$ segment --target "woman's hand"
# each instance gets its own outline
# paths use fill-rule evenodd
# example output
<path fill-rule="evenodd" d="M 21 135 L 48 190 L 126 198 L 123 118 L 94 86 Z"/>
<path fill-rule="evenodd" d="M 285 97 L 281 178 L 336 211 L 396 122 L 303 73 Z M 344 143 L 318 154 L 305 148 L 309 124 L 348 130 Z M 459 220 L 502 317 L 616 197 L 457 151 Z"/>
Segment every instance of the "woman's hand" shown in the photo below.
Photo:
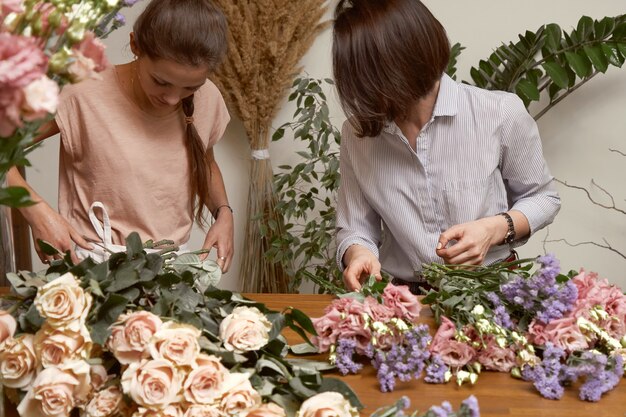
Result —
<path fill-rule="evenodd" d="M 22 210 L 30 225 L 35 249 L 40 259 L 44 263 L 48 263 L 53 259 L 61 259 L 61 255 L 52 256 L 44 254 L 38 244 L 38 239 L 48 242 L 62 253 L 69 251 L 73 262 L 77 264 L 79 261 L 74 251 L 74 243 L 83 248 L 91 251 L 94 247 L 89 243 L 57 212 L 46 203 L 42 201 L 33 206 L 26 209 Z"/>
<path fill-rule="evenodd" d="M 230 267 L 234 252 L 233 248 L 234 234 L 234 226 L 233 215 L 230 210 L 223 209 L 219 211 L 217 218 L 214 223 L 210 228 L 207 234 L 202 248 L 211 250 L 214 246 L 217 250 L 217 263 L 225 274 Z M 205 259 L 209 254 L 203 254 L 200 259 Z"/>
<path fill-rule="evenodd" d="M 508 226 L 505 218 L 499 215 L 481 219 L 474 221 L 453 226 L 440 235 L 438 244 L 436 250 L 437 255 L 443 259 L 446 264 L 455 264 L 478 265 L 482 264 L 489 249 L 493 246 L 502 242 L 506 233 Z"/>
<path fill-rule="evenodd" d="M 370 275 L 374 275 L 377 280 L 381 280 L 381 264 L 375 255 L 368 249 L 362 246 L 356 244 L 349 247 L 344 254 L 343 260 L 346 267 L 343 273 L 343 280 L 346 287 L 351 291 L 355 291 L 361 289 L 361 283 L 367 279 Z"/>

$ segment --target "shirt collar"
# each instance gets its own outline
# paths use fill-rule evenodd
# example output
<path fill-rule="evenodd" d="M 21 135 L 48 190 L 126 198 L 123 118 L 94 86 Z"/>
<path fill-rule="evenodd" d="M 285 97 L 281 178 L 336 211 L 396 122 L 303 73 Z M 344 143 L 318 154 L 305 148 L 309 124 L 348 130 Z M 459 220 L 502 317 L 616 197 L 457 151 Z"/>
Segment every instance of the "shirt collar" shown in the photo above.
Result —
<path fill-rule="evenodd" d="M 457 83 L 446 74 L 444 73 L 441 78 L 439 88 L 439 90 L 433 111 L 433 117 L 446 116 L 455 116 L 458 112 L 458 101 L 459 87 Z M 394 121 L 389 121 L 384 126 L 383 130 L 391 134 L 397 134 L 399 130 Z"/>

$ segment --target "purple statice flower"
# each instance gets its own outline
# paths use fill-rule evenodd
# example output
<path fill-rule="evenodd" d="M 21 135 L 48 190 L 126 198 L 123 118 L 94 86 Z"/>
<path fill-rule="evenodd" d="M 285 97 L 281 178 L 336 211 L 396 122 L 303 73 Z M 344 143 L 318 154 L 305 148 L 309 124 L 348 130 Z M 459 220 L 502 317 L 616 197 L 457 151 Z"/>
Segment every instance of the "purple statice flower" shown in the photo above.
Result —
<path fill-rule="evenodd" d="M 428 383 L 434 383 L 436 384 L 445 383 L 445 375 L 449 368 L 443 361 L 440 356 L 435 354 L 431 356 L 430 362 L 426 368 L 426 375 L 424 381 Z"/>
<path fill-rule="evenodd" d="M 342 375 L 346 375 L 350 373 L 358 373 L 364 365 L 353 361 L 355 355 L 356 347 L 356 342 L 354 339 L 344 338 L 338 340 L 336 351 L 335 364 Z"/>
<path fill-rule="evenodd" d="M 411 380 L 413 378 L 419 378 L 424 369 L 426 361 L 430 358 L 430 353 L 428 348 L 431 338 L 426 325 L 419 325 L 405 332 L 402 344 L 395 344 L 388 351 L 376 350 L 371 361 L 376 370 L 381 387 L 381 391 L 385 392 L 392 391 L 395 386 L 395 380 L 398 379 L 403 382 Z"/>
<path fill-rule="evenodd" d="M 546 324 L 553 320 L 561 318 L 573 308 L 578 296 L 576 285 L 570 281 L 564 284 L 557 282 L 556 278 L 560 271 L 559 262 L 551 254 L 536 259 L 542 267 L 527 279 L 518 275 L 513 276 L 510 280 L 500 286 L 504 299 L 514 306 L 521 309 L 526 313 L 533 314 L 537 319 Z M 506 323 L 506 319 L 502 317 L 499 319 Z"/>
<path fill-rule="evenodd" d="M 140 0 L 122 0 L 122 3 L 123 7 L 131 7 L 139 1 Z"/>
<path fill-rule="evenodd" d="M 532 367 L 527 365 L 522 368 L 522 378 L 528 381 L 532 381 L 534 386 L 543 397 L 550 399 L 560 399 L 563 394 L 564 390 L 560 379 L 561 371 L 564 365 L 560 362 L 565 353 L 563 349 L 554 346 L 550 343 L 546 343 L 546 348 L 543 354 L 543 359 L 541 363 Z"/>
<path fill-rule="evenodd" d="M 467 417 L 480 417 L 480 413 L 478 401 L 475 396 L 471 395 L 467 399 L 463 400 L 459 411 L 466 411 Z"/>
<path fill-rule="evenodd" d="M 452 407 L 451 407 L 449 402 L 445 401 L 441 406 L 432 406 L 425 415 L 425 417 L 449 417 L 454 415 L 453 412 Z"/>
<path fill-rule="evenodd" d="M 620 381 L 624 372 L 623 363 L 623 358 L 618 355 L 610 358 L 600 353 L 588 352 L 583 353 L 574 366 L 578 372 L 579 376 L 584 377 L 585 381 L 580 387 L 579 396 L 582 400 L 595 402 L 600 400 L 601 396 L 605 393 L 613 389 Z"/>
<path fill-rule="evenodd" d="M 113 20 L 113 25 L 117 28 L 124 26 L 126 24 L 126 20 L 125 16 L 121 13 L 117 12 L 114 17 Z"/>

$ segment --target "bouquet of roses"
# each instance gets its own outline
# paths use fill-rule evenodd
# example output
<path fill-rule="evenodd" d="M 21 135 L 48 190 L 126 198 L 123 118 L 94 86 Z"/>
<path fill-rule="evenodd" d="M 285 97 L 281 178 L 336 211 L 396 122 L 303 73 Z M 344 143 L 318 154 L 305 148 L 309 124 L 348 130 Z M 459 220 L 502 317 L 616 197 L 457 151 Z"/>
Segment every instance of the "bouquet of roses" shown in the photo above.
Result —
<path fill-rule="evenodd" d="M 108 65 L 104 52 L 104 45 L 98 40 L 124 24 L 124 16 L 118 12 L 122 7 L 131 6 L 138 0 L 3 0 L 0 5 L 0 187 L 8 169 L 15 165 L 22 166 L 26 164 L 25 155 L 42 125 L 49 120 L 56 111 L 60 88 L 67 83 L 75 83 L 90 77 L 94 77 Z M 0 188 L 0 204 L 22 205 L 30 201 L 25 190 L 13 188 Z"/>
<path fill-rule="evenodd" d="M 533 260 L 523 260 L 472 269 L 462 269 L 433 264 L 425 268 L 425 278 L 439 290 L 431 290 L 422 301 L 431 306 L 440 325 L 430 347 L 434 359 L 456 372 L 457 379 L 475 381 L 481 369 L 508 372 L 531 381 L 545 398 L 559 399 L 567 386 L 582 380 L 579 395 L 582 400 L 598 401 L 602 394 L 614 388 L 623 376 L 626 340 L 626 297 L 619 288 L 583 270 L 565 275 L 560 274 L 559 262 L 550 254 Z"/>
<path fill-rule="evenodd" d="M 322 377 L 315 366 L 299 360 L 296 367 L 286 356 L 288 348 L 281 332 L 286 326 L 305 336 L 314 330 L 308 317 L 298 310 L 270 311 L 263 305 L 231 292 L 214 288 L 222 273 L 213 261 L 201 261 L 196 254 L 172 255 L 171 248 L 159 253 L 146 253 L 138 234 L 127 237 L 127 252 L 112 254 L 107 262 L 97 264 L 88 259 L 74 266 L 68 254 L 40 273 L 8 274 L 14 290 L 7 297 L 7 311 L 0 313 L 0 381 L 10 399 L 19 404 L 18 411 L 22 416 L 62 416 L 78 409 L 83 416 L 217 416 L 238 414 L 283 416 L 295 414 L 303 400 L 325 391 L 336 391 L 344 408 L 352 413 L 361 403 L 342 381 Z M 43 244 L 43 249 L 50 254 L 56 253 L 52 247 Z"/>

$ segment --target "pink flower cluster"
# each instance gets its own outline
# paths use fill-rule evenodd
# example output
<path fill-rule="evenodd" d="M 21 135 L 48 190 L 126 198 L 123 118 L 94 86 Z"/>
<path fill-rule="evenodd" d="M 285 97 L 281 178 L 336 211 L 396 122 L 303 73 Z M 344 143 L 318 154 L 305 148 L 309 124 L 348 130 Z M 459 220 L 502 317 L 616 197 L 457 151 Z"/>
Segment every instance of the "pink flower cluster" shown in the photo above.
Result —
<path fill-rule="evenodd" d="M 326 308 L 322 317 L 311 319 L 318 335 L 312 340 L 320 352 L 326 352 L 337 343 L 338 338 L 347 339 L 352 339 L 356 341 L 356 353 L 364 355 L 373 337 L 371 326 L 366 325 L 368 321 L 386 324 L 392 319 L 397 319 L 412 323 L 416 323 L 420 313 L 422 306 L 417 297 L 410 292 L 407 286 L 396 286 L 389 283 L 382 294 L 382 303 L 370 296 L 366 297 L 363 302 L 353 298 L 342 298 L 335 300 Z M 377 342 L 391 345 L 394 341 L 381 336 Z"/>
<path fill-rule="evenodd" d="M 439 356 L 443 362 L 451 368 L 461 368 L 476 361 L 488 370 L 504 372 L 509 372 L 516 364 L 516 355 L 515 350 L 511 347 L 502 347 L 497 344 L 494 337 L 490 335 L 481 339 L 476 331 L 470 326 L 464 327 L 463 333 L 467 340 L 463 341 L 457 340 L 456 336 L 457 332 L 456 325 L 446 317 L 442 317 L 441 323 L 431 343 L 430 348 L 431 353 Z"/>
<path fill-rule="evenodd" d="M 59 37 L 67 28 L 67 19 L 63 17 L 61 25 L 53 31 L 48 29 L 48 16 L 55 10 L 51 3 L 37 3 L 34 8 L 36 12 L 32 18 L 42 27 L 40 36 L 30 36 L 20 33 L 14 33 L 3 22 L 9 13 L 23 13 L 22 1 L 10 0 L 0 0 L 0 137 L 9 137 L 26 122 L 36 121 L 56 112 L 60 88 L 57 82 L 53 81 L 50 77 L 67 82 L 77 82 L 94 77 L 108 65 L 104 52 L 104 45 L 90 32 L 86 32 L 82 41 L 69 48 L 69 53 L 60 50 L 53 50 L 48 46 L 56 42 L 48 42 L 48 37 Z M 56 60 L 56 66 L 49 65 L 51 60 Z"/>
<path fill-rule="evenodd" d="M 530 323 L 528 339 L 534 344 L 543 345 L 550 342 L 568 352 L 592 348 L 593 344 L 580 329 L 577 323 L 579 316 L 594 322 L 611 336 L 618 340 L 626 335 L 626 297 L 618 286 L 609 284 L 607 280 L 599 278 L 597 273 L 582 270 L 572 280 L 578 290 L 578 298 L 572 311 L 560 319 L 546 323 L 536 320 Z M 591 316 L 593 308 L 600 308 L 608 314 L 605 319 L 597 320 Z"/>

